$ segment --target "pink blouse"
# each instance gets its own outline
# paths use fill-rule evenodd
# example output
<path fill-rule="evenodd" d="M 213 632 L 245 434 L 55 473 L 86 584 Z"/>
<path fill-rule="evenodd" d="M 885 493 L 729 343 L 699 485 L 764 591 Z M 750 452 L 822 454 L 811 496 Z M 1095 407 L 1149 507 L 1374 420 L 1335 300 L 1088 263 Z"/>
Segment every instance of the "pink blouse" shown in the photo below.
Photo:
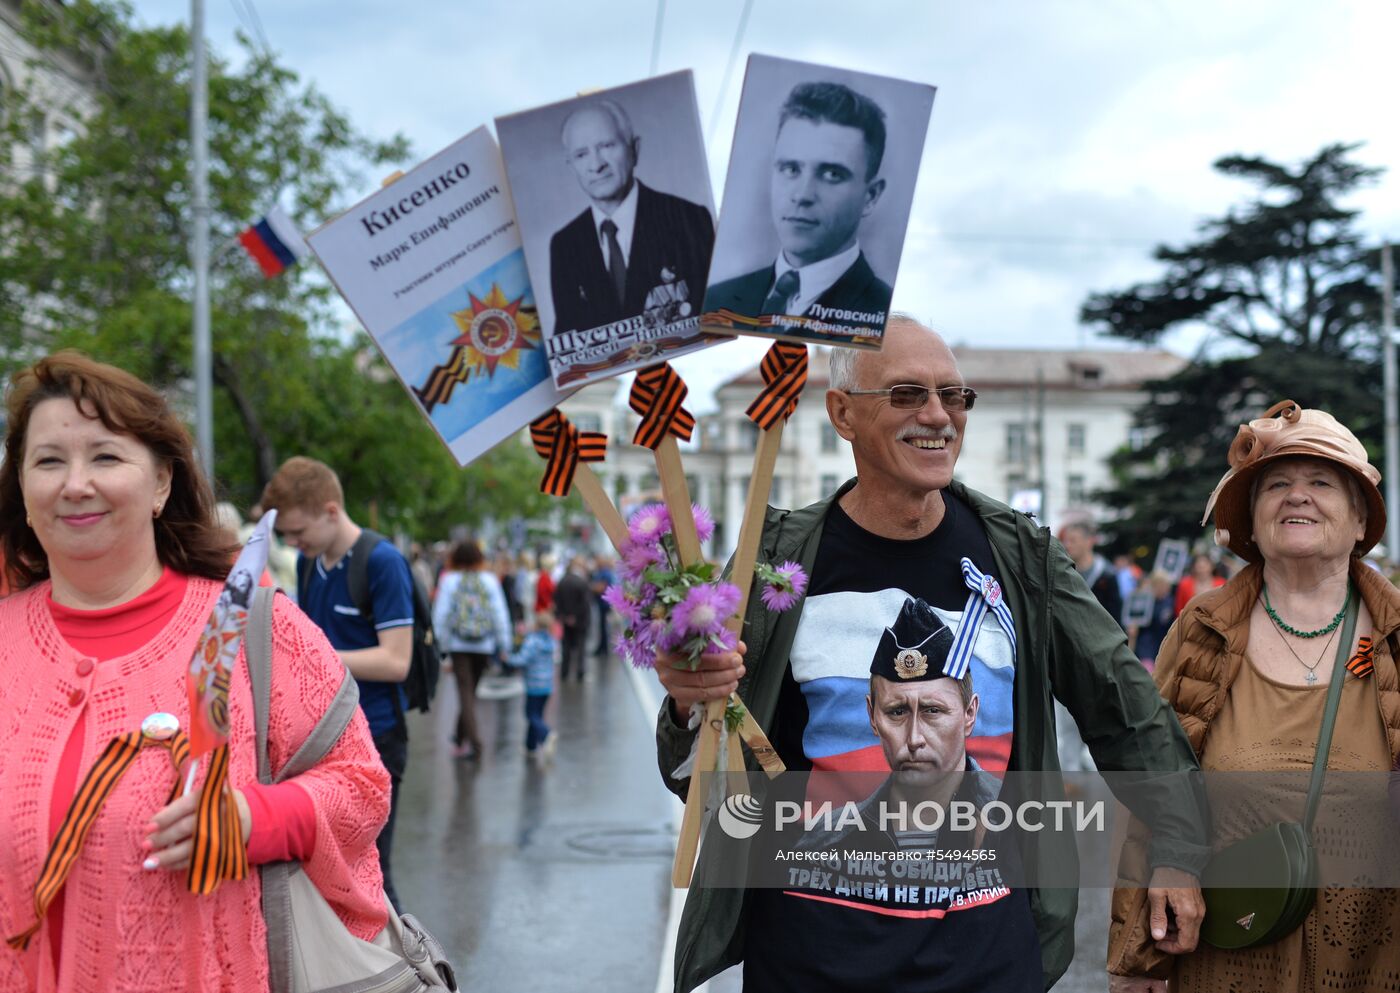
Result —
<path fill-rule="evenodd" d="M 47 923 L 24 953 L 0 945 L 0 991 L 266 990 L 268 982 L 259 878 L 225 883 L 208 898 L 186 893 L 183 873 L 142 870 L 144 826 L 163 804 L 175 776 L 165 750 L 145 749 L 109 798 L 65 887 L 64 939 L 56 975 Z M 46 582 L 0 601 L 0 759 L 0 795 L 6 799 L 7 817 L 0 821 L 0 928 L 6 936 L 22 930 L 33 920 L 32 893 L 50 837 L 49 816 L 65 743 L 76 730 L 81 736 L 80 768 L 87 769 L 110 738 L 135 728 L 151 711 L 168 710 L 189 726 L 184 673 L 220 585 L 190 577 L 178 607 L 159 633 L 137 650 L 101 661 L 68 645 L 54 621 Z M 389 783 L 362 716 L 358 715 L 323 763 L 296 779 L 315 807 L 315 846 L 305 869 L 354 934 L 371 939 L 386 923 L 374 840 L 387 815 Z M 318 627 L 281 597 L 274 608 L 272 695 L 268 751 L 275 770 L 295 752 L 347 674 Z M 255 743 L 246 667 L 241 658 L 230 688 L 230 782 L 240 789 L 256 781 Z"/>

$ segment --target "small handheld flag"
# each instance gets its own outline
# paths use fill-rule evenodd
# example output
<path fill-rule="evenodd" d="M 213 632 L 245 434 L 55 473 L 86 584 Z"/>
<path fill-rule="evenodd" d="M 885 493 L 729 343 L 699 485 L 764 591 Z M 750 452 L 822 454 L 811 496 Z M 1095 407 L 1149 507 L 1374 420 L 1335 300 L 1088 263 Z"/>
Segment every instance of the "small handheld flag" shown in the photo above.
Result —
<path fill-rule="evenodd" d="M 308 248 L 296 226 L 279 205 L 274 205 L 266 215 L 239 234 L 238 239 L 259 266 L 267 278 L 274 278 L 287 268 L 295 264 L 308 253 Z"/>
<path fill-rule="evenodd" d="M 230 675 L 244 636 L 252 596 L 267 562 L 270 533 L 276 518 L 276 511 L 268 511 L 261 519 L 238 557 L 213 608 L 195 651 L 187 677 L 190 712 L 190 752 L 194 760 L 226 742 L 228 734 L 228 698 Z"/>
<path fill-rule="evenodd" d="M 190 762 L 182 793 L 190 793 L 202 753 L 209 752 L 208 771 L 197 800 L 187 887 L 192 893 L 211 894 L 224 879 L 245 879 L 249 867 L 239 817 L 228 788 L 229 756 L 228 742 L 229 724 L 228 697 L 232 670 L 244 637 L 253 596 L 266 563 L 270 534 L 277 513 L 271 510 L 263 516 L 234 563 L 198 643 L 187 676 L 190 716 Z"/>

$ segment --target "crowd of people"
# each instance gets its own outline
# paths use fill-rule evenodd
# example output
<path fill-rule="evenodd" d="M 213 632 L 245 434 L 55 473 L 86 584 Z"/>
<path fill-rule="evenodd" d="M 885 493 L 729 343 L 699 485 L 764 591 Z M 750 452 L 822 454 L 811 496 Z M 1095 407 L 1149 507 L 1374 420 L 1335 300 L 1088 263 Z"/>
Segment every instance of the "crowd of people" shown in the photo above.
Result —
<path fill-rule="evenodd" d="M 1046 800 L 1063 799 L 1064 727 L 1076 724 L 1089 762 L 1102 771 L 1165 773 L 1121 796 L 1134 816 L 1113 898 L 1107 971 L 1111 991 L 1309 990 L 1339 975 L 1354 989 L 1387 989 L 1400 971 L 1400 947 L 1373 935 L 1400 931 L 1400 889 L 1327 887 L 1308 894 L 1303 919 L 1267 944 L 1228 947 L 1201 940 L 1211 898 L 1200 877 L 1223 847 L 1296 812 L 1302 797 L 1286 790 L 1243 814 L 1177 773 L 1310 769 L 1336 726 L 1326 768 L 1386 775 L 1400 766 L 1400 591 L 1363 558 L 1385 533 L 1386 509 L 1364 446 L 1330 415 L 1286 401 L 1242 427 L 1206 512 L 1224 552 L 1196 555 L 1181 580 L 1100 556 L 1092 524 L 1072 521 L 1056 535 L 953 478 L 977 396 L 941 337 L 913 319 L 895 317 L 881 352 L 836 351 L 825 401 L 832 426 L 852 447 L 857 475 L 812 507 L 770 511 L 761 539 L 765 556 L 801 564 L 810 579 L 786 610 L 753 596 L 738 646 L 706 652 L 692 669 L 660 651 L 655 670 L 666 696 L 655 731 L 663 784 L 686 795 L 699 706 L 739 693 L 790 771 L 880 772 L 882 797 L 906 795 L 933 773 L 969 773 L 968 792 L 994 798 L 1000 777 L 1036 770 Z M 217 508 L 186 431 L 161 394 L 120 369 L 61 351 L 15 374 L 7 394 L 8 431 L 0 474 L 0 549 L 9 594 L 0 599 L 0 737 L 0 790 L 9 810 L 0 827 L 0 990 L 268 989 L 274 946 L 257 879 L 269 865 L 297 861 L 346 932 L 378 942 L 406 901 L 392 881 L 393 833 L 407 757 L 414 668 L 430 645 L 457 685 L 451 754 L 466 763 L 483 758 L 477 695 L 487 677 L 519 673 L 529 757 L 545 762 L 558 745 L 547 708 L 560 682 L 588 679 L 591 659 L 608 656 L 610 619 L 601 594 L 616 577 L 611 558 L 506 554 L 469 539 L 408 552 L 352 519 L 335 469 L 305 455 L 287 459 L 259 497 L 296 563 L 269 561 L 268 590 L 271 688 L 261 705 L 242 664 L 228 679 L 227 793 L 213 817 L 173 786 L 186 746 L 186 670 L 247 525 Z M 798 889 L 693 887 L 676 940 L 675 987 L 681 993 L 742 962 L 746 989 L 1045 990 L 1057 983 L 1074 953 L 1075 889 L 1031 884 L 998 887 L 965 904 L 937 889 L 917 912 L 877 894 L 845 901 Z M 236 851 L 211 895 L 191 893 L 184 876 L 212 838 Z M 348 692 L 354 714 L 320 760 L 299 762 L 301 747 Z M 1028 865 L 1075 866 L 1074 838 L 1032 835 L 1016 855 Z M 1388 820 L 1316 838 L 1320 852 L 1354 848 L 1366 830 L 1394 837 Z M 890 844 L 931 850 L 949 838 L 893 829 Z M 709 832 L 700 862 L 727 857 L 723 832 Z M 1141 589 L 1150 595 L 1151 614 L 1124 613 Z"/>

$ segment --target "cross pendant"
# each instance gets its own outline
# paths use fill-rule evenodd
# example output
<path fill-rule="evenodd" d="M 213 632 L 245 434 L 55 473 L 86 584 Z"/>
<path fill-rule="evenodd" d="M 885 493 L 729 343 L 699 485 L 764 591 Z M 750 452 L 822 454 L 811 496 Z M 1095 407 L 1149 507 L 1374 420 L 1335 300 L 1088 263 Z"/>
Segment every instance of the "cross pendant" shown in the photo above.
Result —
<path fill-rule="evenodd" d="M 1312 671 L 1309 671 L 1306 676 L 1305 682 L 1310 685 L 1315 684 L 1318 680 L 1316 673 Z"/>

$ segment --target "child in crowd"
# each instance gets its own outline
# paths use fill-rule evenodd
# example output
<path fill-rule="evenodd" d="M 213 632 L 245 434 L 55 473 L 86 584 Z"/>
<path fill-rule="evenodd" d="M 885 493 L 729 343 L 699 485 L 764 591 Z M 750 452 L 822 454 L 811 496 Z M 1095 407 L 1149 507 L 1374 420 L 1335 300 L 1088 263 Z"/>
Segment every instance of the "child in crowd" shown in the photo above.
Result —
<path fill-rule="evenodd" d="M 527 722 L 526 749 L 527 757 L 552 756 L 558 736 L 544 722 L 544 712 L 554 686 L 554 673 L 557 645 L 551 633 L 553 618 L 550 610 L 536 611 L 532 620 L 526 624 L 526 634 L 520 646 L 510 657 L 510 666 L 525 669 L 525 710 Z"/>

